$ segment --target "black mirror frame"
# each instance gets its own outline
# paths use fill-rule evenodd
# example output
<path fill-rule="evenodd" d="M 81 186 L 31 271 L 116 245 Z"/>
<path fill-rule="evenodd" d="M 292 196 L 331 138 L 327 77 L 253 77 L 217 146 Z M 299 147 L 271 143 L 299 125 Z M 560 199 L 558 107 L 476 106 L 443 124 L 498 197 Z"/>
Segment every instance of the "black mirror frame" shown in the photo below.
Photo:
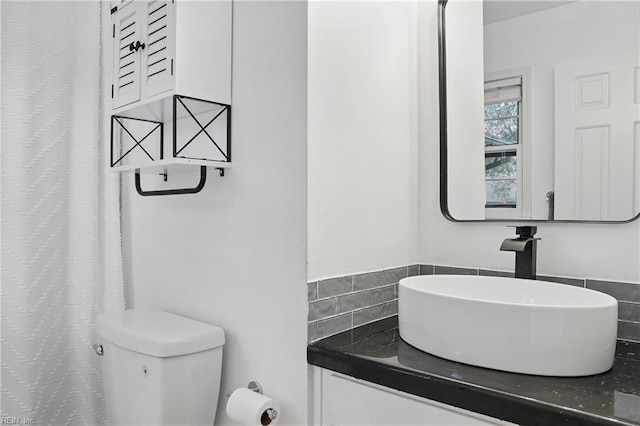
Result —
<path fill-rule="evenodd" d="M 440 153 L 439 158 L 440 184 L 439 189 L 440 209 L 443 216 L 449 221 L 463 223 L 482 223 L 486 222 L 490 223 L 495 222 L 499 223 L 512 222 L 543 223 L 571 223 L 594 224 L 623 224 L 630 223 L 640 218 L 640 212 L 635 216 L 627 220 L 613 221 L 575 220 L 514 219 L 457 219 L 452 216 L 449 210 L 448 199 L 448 155 L 447 150 L 448 134 L 446 65 L 446 44 L 445 11 L 448 0 L 438 0 L 438 43 L 439 97 L 439 130 L 440 136 L 439 145 Z"/>

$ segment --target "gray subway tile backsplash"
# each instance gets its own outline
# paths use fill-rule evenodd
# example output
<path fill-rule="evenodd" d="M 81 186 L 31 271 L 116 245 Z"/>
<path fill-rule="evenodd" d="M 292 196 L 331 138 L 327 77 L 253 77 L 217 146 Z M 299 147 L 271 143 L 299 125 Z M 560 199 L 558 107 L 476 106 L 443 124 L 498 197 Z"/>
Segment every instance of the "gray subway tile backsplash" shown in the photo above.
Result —
<path fill-rule="evenodd" d="M 333 297 L 332 299 L 326 299 L 314 301 L 309 303 L 309 307 L 308 320 L 313 321 L 329 317 L 336 314 L 336 301 Z"/>
<path fill-rule="evenodd" d="M 420 264 L 419 267 L 419 275 L 430 275 L 434 274 L 434 266 L 432 265 L 428 265 Z"/>
<path fill-rule="evenodd" d="M 358 292 L 342 295 L 336 298 L 336 305 L 338 314 L 349 312 L 369 306 L 369 291 L 360 291 Z"/>
<path fill-rule="evenodd" d="M 595 280 L 586 279 L 586 287 L 609 294 L 618 300 L 627 302 L 640 303 L 640 288 L 637 284 Z"/>
<path fill-rule="evenodd" d="M 625 321 L 634 322 L 640 324 L 640 304 L 618 301 L 618 313 L 619 319 Z"/>
<path fill-rule="evenodd" d="M 317 338 L 321 338 L 329 336 L 353 328 L 352 312 L 348 313 L 321 320 L 317 322 Z"/>
<path fill-rule="evenodd" d="M 447 266 L 442 266 L 436 265 L 434 268 L 434 273 L 438 275 L 448 274 L 457 275 L 478 275 L 478 269 L 463 268 Z"/>
<path fill-rule="evenodd" d="M 346 277 L 341 277 L 318 281 L 318 298 L 322 299 L 327 297 L 339 295 L 348 293 L 353 291 L 353 277 L 349 276 L 344 276 Z"/>
<path fill-rule="evenodd" d="M 312 323 L 308 323 L 308 341 L 312 341 L 317 339 L 317 323 L 315 322 L 310 322 Z"/>
<path fill-rule="evenodd" d="M 380 305 L 371 306 L 367 308 L 356 311 L 353 312 L 353 326 L 355 327 L 375 321 L 375 320 L 383 318 L 384 309 L 382 304 L 378 304 Z"/>
<path fill-rule="evenodd" d="M 388 302 L 396 298 L 395 284 L 391 284 L 377 289 L 373 289 L 369 291 L 369 297 L 368 304 L 373 305 L 381 303 Z"/>
<path fill-rule="evenodd" d="M 372 272 L 353 276 L 353 290 L 355 291 L 369 289 L 382 286 L 383 284 L 383 271 Z"/>
<path fill-rule="evenodd" d="M 618 338 L 624 340 L 629 340 L 631 341 L 640 342 L 640 323 L 635 323 L 622 321 L 618 321 Z"/>
<path fill-rule="evenodd" d="M 312 282 L 307 284 L 308 288 L 308 301 L 311 302 L 317 300 L 318 296 L 318 291 L 317 282 Z"/>
<path fill-rule="evenodd" d="M 309 341 L 322 338 L 343 331 L 348 322 L 348 329 L 397 314 L 397 288 L 399 280 L 412 274 L 417 275 L 420 271 L 422 265 L 411 265 L 350 276 L 333 278 L 309 283 L 309 307 L 308 320 L 310 325 L 309 330 Z M 317 284 L 317 293 L 314 294 L 314 284 Z"/>
<path fill-rule="evenodd" d="M 416 276 L 420 274 L 420 265 L 411 265 L 407 267 L 408 275 L 409 276 Z"/>
<path fill-rule="evenodd" d="M 483 276 L 504 277 L 514 277 L 514 273 L 512 272 L 500 271 L 489 270 L 479 269 L 478 271 L 478 275 Z"/>
<path fill-rule="evenodd" d="M 308 321 L 308 341 L 316 340 L 376 321 L 396 315 L 398 311 L 398 281 L 408 276 L 440 274 L 456 274 L 494 276 L 513 276 L 513 272 L 466 268 L 436 265 L 415 264 L 385 270 L 328 279 L 308 283 L 309 308 Z M 625 283 L 596 280 L 546 276 L 537 276 L 541 280 L 589 288 L 610 294 L 619 301 L 618 339 L 640 342 L 640 283 Z"/>
<path fill-rule="evenodd" d="M 568 278 L 562 277 L 547 276 L 537 275 L 536 279 L 538 280 L 557 283 L 570 285 L 580 287 L 585 287 L 585 280 L 583 279 Z"/>
<path fill-rule="evenodd" d="M 353 312 L 353 326 L 357 327 L 364 324 L 370 323 L 379 319 L 391 316 L 396 315 L 398 311 L 397 306 L 397 300 L 372 306 Z"/>
<path fill-rule="evenodd" d="M 382 284 L 384 285 L 397 283 L 400 279 L 408 277 L 407 272 L 408 267 L 402 267 L 398 268 L 390 269 L 382 271 Z"/>
<path fill-rule="evenodd" d="M 395 284 L 391 284 L 386 286 L 374 289 L 369 291 L 369 305 L 376 305 L 379 303 L 389 302 L 396 298 L 396 293 Z"/>
<path fill-rule="evenodd" d="M 386 317 L 396 315 L 398 314 L 398 299 L 391 301 L 383 305 L 383 316 Z"/>

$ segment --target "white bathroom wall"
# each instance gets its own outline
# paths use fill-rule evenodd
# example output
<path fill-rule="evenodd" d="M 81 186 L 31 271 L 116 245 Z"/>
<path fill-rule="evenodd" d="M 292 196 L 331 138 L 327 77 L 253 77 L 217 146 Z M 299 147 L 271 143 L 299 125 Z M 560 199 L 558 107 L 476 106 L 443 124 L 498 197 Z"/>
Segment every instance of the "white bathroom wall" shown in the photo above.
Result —
<path fill-rule="evenodd" d="M 309 4 L 309 149 L 309 198 L 308 203 L 309 281 L 406 265 L 417 262 L 417 145 L 416 2 L 336 2 L 314 1 Z"/>
<path fill-rule="evenodd" d="M 222 178 L 211 168 L 203 192 L 199 194 L 142 198 L 134 192 L 132 175 L 124 178 L 123 208 L 125 254 L 130 307 L 162 309 L 223 327 L 226 334 L 223 365 L 223 378 L 216 424 L 233 424 L 225 413 L 226 393 L 253 380 L 261 382 L 266 394 L 279 400 L 281 407 L 281 424 L 304 424 L 306 420 L 306 321 L 307 313 L 306 294 L 307 102 L 306 82 L 307 40 L 307 4 L 303 1 L 234 1 L 233 20 L 232 166 Z M 182 178 L 170 175 L 166 187 L 198 178 L 194 176 Z M 158 185 L 147 178 L 142 185 Z"/>
<path fill-rule="evenodd" d="M 419 246 L 421 262 L 435 264 L 512 271 L 514 266 L 514 253 L 498 251 L 502 240 L 514 234 L 513 228 L 506 228 L 507 223 L 455 223 L 447 221 L 439 211 L 438 122 L 437 1 L 420 2 L 419 47 L 419 92 L 420 106 L 419 139 L 420 149 L 419 162 L 420 208 Z M 640 278 L 640 220 L 626 225 L 561 224 L 538 224 L 538 236 L 542 238 L 538 246 L 538 274 L 638 282 Z"/>

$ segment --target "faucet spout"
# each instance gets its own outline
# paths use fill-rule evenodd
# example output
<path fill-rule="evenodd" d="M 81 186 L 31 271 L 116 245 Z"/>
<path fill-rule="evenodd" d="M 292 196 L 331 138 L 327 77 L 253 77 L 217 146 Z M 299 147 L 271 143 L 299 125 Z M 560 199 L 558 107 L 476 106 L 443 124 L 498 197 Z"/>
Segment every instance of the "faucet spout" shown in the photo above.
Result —
<path fill-rule="evenodd" d="M 500 249 L 502 251 L 508 251 L 521 252 L 526 250 L 527 244 L 529 244 L 538 239 L 534 238 L 517 238 L 513 239 L 505 239 L 502 243 Z"/>
<path fill-rule="evenodd" d="M 517 278 L 532 279 L 536 279 L 536 268 L 537 246 L 537 242 L 541 238 L 533 238 L 537 231 L 537 227 L 531 226 L 526 226 L 522 227 L 516 227 L 516 232 L 519 238 L 510 239 L 506 239 L 501 243 L 500 251 L 513 251 L 516 253 L 515 266 L 515 272 L 514 276 Z"/>

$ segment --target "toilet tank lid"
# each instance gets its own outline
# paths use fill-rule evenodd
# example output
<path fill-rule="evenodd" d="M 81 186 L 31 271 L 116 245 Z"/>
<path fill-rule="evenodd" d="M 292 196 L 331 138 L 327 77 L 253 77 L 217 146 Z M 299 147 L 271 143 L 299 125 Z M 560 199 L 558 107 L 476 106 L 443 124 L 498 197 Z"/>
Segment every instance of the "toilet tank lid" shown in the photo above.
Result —
<path fill-rule="evenodd" d="M 159 310 L 144 310 L 133 309 L 123 311 L 107 313 L 98 315 L 96 319 L 97 333 L 106 340 L 118 346 L 134 351 L 157 357 L 167 357 L 183 355 L 204 351 L 222 346 L 225 342 L 224 332 L 222 328 Z"/>

